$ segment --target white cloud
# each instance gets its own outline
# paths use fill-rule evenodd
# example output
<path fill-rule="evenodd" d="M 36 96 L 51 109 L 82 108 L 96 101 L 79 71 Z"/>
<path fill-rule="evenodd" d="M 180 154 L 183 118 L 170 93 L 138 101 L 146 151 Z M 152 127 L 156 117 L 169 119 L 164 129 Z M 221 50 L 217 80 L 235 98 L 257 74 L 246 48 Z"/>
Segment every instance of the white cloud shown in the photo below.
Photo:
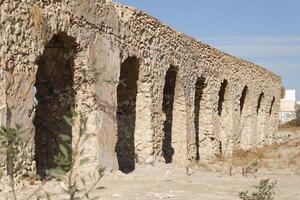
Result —
<path fill-rule="evenodd" d="M 240 57 L 258 64 L 275 73 L 282 76 L 282 81 L 283 85 L 287 88 L 296 88 L 297 92 L 297 99 L 300 99 L 300 83 L 299 79 L 300 69 L 300 37 L 229 37 L 221 38 L 215 37 L 217 38 L 202 38 L 202 41 L 216 48 L 235 56 Z"/>

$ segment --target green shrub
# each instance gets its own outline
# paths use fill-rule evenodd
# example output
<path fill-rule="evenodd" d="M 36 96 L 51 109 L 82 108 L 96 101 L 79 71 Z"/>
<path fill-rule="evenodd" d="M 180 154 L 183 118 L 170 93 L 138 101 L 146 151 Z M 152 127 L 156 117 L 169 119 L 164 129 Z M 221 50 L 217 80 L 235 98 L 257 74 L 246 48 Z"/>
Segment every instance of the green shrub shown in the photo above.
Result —
<path fill-rule="evenodd" d="M 250 195 L 247 194 L 249 193 L 248 191 L 244 192 L 240 192 L 239 195 L 240 199 L 245 200 L 274 200 L 275 198 L 275 194 L 274 189 L 277 183 L 276 181 L 271 183 L 269 179 L 264 179 L 260 181 L 259 186 L 254 187 L 259 190 L 256 192 L 254 192 Z"/>

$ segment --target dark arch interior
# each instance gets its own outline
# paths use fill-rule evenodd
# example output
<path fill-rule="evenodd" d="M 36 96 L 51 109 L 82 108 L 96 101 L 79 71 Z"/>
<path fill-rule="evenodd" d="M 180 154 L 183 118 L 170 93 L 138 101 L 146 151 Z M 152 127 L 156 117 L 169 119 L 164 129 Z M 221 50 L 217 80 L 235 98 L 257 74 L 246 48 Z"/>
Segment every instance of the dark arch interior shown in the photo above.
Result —
<path fill-rule="evenodd" d="M 35 86 L 36 90 L 36 113 L 34 123 L 36 132 L 35 135 L 35 158 L 37 166 L 37 173 L 43 178 L 46 174 L 46 170 L 57 166 L 55 158 L 59 151 L 59 146 L 62 142 L 59 136 L 61 134 L 72 136 L 72 127 L 65 123 L 63 116 L 68 115 L 74 106 L 74 92 L 73 88 L 74 82 L 74 60 L 77 50 L 77 45 L 74 39 L 64 34 L 54 35 L 54 36 L 46 45 L 42 56 L 38 59 L 37 63 L 38 67 Z M 71 159 L 71 139 L 67 145 L 69 156 L 69 162 Z M 64 170 L 68 170 L 68 165 L 66 165 Z"/>
<path fill-rule="evenodd" d="M 258 99 L 257 110 L 257 114 L 258 114 L 261 107 L 261 104 L 264 97 L 264 93 L 262 92 L 259 97 Z"/>
<path fill-rule="evenodd" d="M 242 113 L 244 106 L 246 98 L 248 92 L 248 88 L 249 87 L 245 86 L 242 92 L 242 94 L 240 100 L 240 112 Z"/>
<path fill-rule="evenodd" d="M 275 102 L 275 98 L 274 96 L 271 102 L 270 110 L 269 111 L 269 115 L 272 115 L 273 107 Z"/>
<path fill-rule="evenodd" d="M 163 156 L 165 160 L 166 163 L 170 163 L 172 162 L 172 158 L 174 154 L 174 150 L 172 146 L 172 132 L 173 114 L 173 110 L 174 98 L 176 82 L 177 74 L 177 70 L 175 67 L 171 66 L 168 70 L 165 77 L 165 83 L 163 93 L 163 100 L 162 109 L 166 116 L 164 123 L 163 132 L 164 130 L 163 146 L 162 148 L 163 152 Z"/>
<path fill-rule="evenodd" d="M 206 85 L 205 84 L 205 80 L 203 77 L 199 77 L 201 78 L 198 78 L 195 87 L 195 93 L 194 108 L 194 112 L 195 118 L 194 116 L 195 134 L 196 138 L 195 142 L 196 148 L 196 160 L 200 160 L 199 148 L 199 144 L 200 126 L 200 107 L 203 94 L 203 89 L 204 89 Z"/>
<path fill-rule="evenodd" d="M 127 173 L 132 172 L 135 168 L 135 149 L 134 138 L 136 115 L 136 105 L 137 89 L 137 85 L 139 70 L 139 60 L 135 57 L 128 57 L 121 66 L 119 82 L 117 89 L 117 123 L 118 141 L 116 147 L 116 151 L 118 160 L 119 168 L 122 172 Z"/>
<path fill-rule="evenodd" d="M 223 104 L 225 100 L 225 96 L 226 88 L 228 84 L 228 81 L 225 79 L 221 84 L 221 86 L 218 94 L 219 98 L 218 103 L 218 115 L 221 116 L 223 107 Z"/>

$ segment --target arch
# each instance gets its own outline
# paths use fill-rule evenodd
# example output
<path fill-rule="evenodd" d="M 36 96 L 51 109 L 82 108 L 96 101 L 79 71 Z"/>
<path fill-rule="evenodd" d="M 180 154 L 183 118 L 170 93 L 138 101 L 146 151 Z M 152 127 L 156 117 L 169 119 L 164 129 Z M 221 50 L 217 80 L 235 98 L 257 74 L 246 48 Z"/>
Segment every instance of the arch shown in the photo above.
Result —
<path fill-rule="evenodd" d="M 198 78 L 196 83 L 195 86 L 195 90 L 194 109 L 194 118 L 195 134 L 196 140 L 195 138 L 196 154 L 196 160 L 200 160 L 199 146 L 200 124 L 200 115 L 201 103 L 203 95 L 203 90 L 205 87 L 205 80 L 203 77 L 199 77 L 201 78 Z"/>
<path fill-rule="evenodd" d="M 118 140 L 116 146 L 116 150 L 119 167 L 120 170 L 125 173 L 131 173 L 135 168 L 135 150 L 134 137 L 136 117 L 136 101 L 138 88 L 137 84 L 139 72 L 139 60 L 135 57 L 129 57 L 121 65 L 119 81 L 117 88 L 117 126 Z"/>
<path fill-rule="evenodd" d="M 251 121 L 252 115 L 250 108 L 250 105 L 248 93 L 248 86 L 245 86 L 241 94 L 240 101 L 240 142 L 241 148 L 246 149 L 250 148 L 253 136 L 253 130 L 251 130 L 252 120 Z"/>
<path fill-rule="evenodd" d="M 248 90 L 248 86 L 245 86 L 243 89 L 240 99 L 240 113 L 242 113 L 245 105 L 245 101 L 247 96 Z"/>
<path fill-rule="evenodd" d="M 256 139 L 256 143 L 260 143 L 264 141 L 266 132 L 266 116 L 264 102 L 265 96 L 264 92 L 261 92 L 258 99 L 257 104 L 256 110 L 257 116 L 257 121 L 256 119 L 257 125 L 256 132 L 257 136 Z"/>
<path fill-rule="evenodd" d="M 275 98 L 274 96 L 273 96 L 270 107 L 269 114 L 271 116 L 273 111 L 273 107 L 276 99 Z"/>
<path fill-rule="evenodd" d="M 229 147 L 229 132 L 228 134 L 230 127 L 229 116 L 228 111 L 229 113 L 228 102 L 228 93 L 227 89 L 228 85 L 228 81 L 225 79 L 224 79 L 221 84 L 218 94 L 219 99 L 218 100 L 218 115 L 220 120 L 219 122 L 220 126 L 219 135 L 219 151 L 220 155 L 226 154 L 228 153 L 227 151 Z"/>
<path fill-rule="evenodd" d="M 172 131 L 172 146 L 174 150 L 173 161 L 177 164 L 181 165 L 185 165 L 186 164 L 188 149 L 187 144 L 188 146 L 187 124 L 187 101 L 185 95 L 184 87 L 183 82 L 182 80 L 178 78 L 176 82 L 174 98 L 173 109 Z"/>
<path fill-rule="evenodd" d="M 221 84 L 220 89 L 218 94 L 219 98 L 218 103 L 218 115 L 221 116 L 223 108 L 223 104 L 225 100 L 225 96 L 226 88 L 228 84 L 228 82 L 225 78 Z"/>
<path fill-rule="evenodd" d="M 173 108 L 175 91 L 177 75 L 178 71 L 176 67 L 171 66 L 168 70 L 165 77 L 165 82 L 163 92 L 163 101 L 162 108 L 164 113 L 166 117 L 163 126 L 164 137 L 163 138 L 163 145 L 162 149 L 164 158 L 166 163 L 171 163 L 174 152 L 174 150 L 172 146 L 172 135 L 173 115 Z"/>
<path fill-rule="evenodd" d="M 258 99 L 257 107 L 256 111 L 258 115 L 259 113 L 259 112 L 261 108 L 262 101 L 264 97 L 264 93 L 262 92 L 261 92 Z"/>
<path fill-rule="evenodd" d="M 59 145 L 64 143 L 59 136 L 61 134 L 65 134 L 72 138 L 72 127 L 63 121 L 63 116 L 68 115 L 75 104 L 75 92 L 73 88 L 74 82 L 74 61 L 77 51 L 77 46 L 75 39 L 63 33 L 52 36 L 54 37 L 46 44 L 43 53 L 37 61 L 38 68 L 36 78 L 35 89 L 36 87 L 36 113 L 34 121 L 35 129 L 35 158 L 37 166 L 37 174 L 43 177 L 46 175 L 46 170 L 57 166 L 55 158 L 59 151 Z M 69 156 L 69 163 L 71 160 L 71 151 L 72 141 L 70 140 L 67 145 Z M 70 164 L 66 164 L 63 170 L 68 170 Z"/>

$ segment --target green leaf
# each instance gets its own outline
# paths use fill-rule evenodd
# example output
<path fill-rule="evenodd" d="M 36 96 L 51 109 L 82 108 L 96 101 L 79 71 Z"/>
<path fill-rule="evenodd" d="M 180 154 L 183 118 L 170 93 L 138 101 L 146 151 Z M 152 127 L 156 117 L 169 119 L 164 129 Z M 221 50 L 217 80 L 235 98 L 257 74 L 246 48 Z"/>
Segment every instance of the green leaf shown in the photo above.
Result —
<path fill-rule="evenodd" d="M 49 174 L 57 178 L 61 178 L 65 173 L 61 168 L 53 168 L 55 169 L 50 169 L 49 172 Z"/>
<path fill-rule="evenodd" d="M 63 142 L 67 142 L 71 141 L 71 137 L 68 135 L 64 134 L 60 134 L 59 137 Z"/>
<path fill-rule="evenodd" d="M 76 193 L 77 189 L 77 186 L 75 185 L 71 186 L 69 188 L 69 193 L 72 194 Z"/>
<path fill-rule="evenodd" d="M 82 156 L 84 152 L 84 149 L 83 149 L 79 152 L 79 156 Z"/>
<path fill-rule="evenodd" d="M 64 120 L 68 125 L 73 127 L 74 126 L 74 122 L 72 118 L 64 116 L 63 118 Z"/>
<path fill-rule="evenodd" d="M 66 147 L 64 145 L 60 144 L 59 145 L 60 152 L 64 155 L 63 156 L 67 158 L 69 155 L 68 156 L 68 151 Z"/>
<path fill-rule="evenodd" d="M 89 160 L 88 158 L 84 158 L 80 160 L 79 166 L 81 166 L 87 163 Z"/>

